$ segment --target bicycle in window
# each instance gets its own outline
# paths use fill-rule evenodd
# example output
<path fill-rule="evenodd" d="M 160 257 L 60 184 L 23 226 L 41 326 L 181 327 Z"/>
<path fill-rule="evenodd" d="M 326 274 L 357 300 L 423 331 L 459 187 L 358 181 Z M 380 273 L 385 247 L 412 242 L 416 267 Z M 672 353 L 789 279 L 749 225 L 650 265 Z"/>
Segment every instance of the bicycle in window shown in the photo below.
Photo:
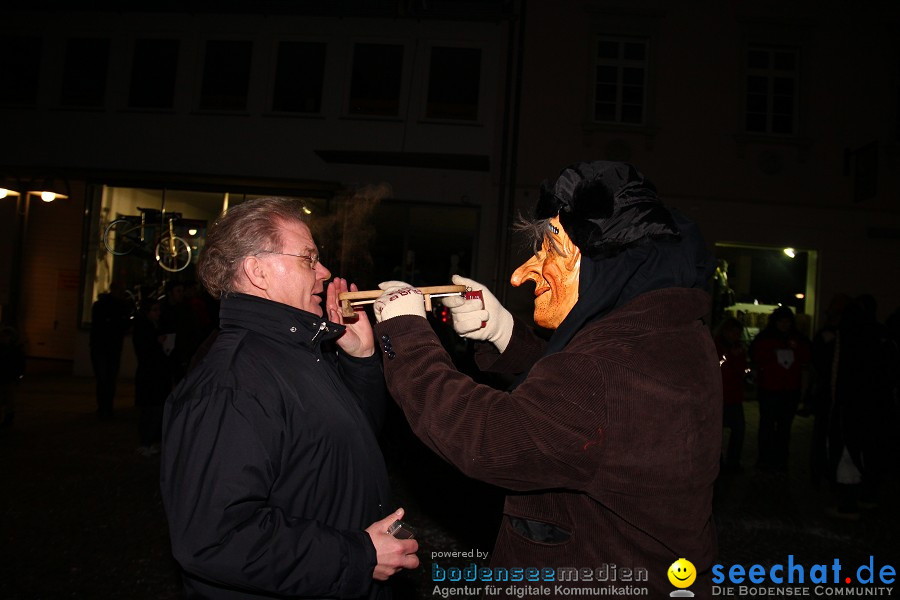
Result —
<path fill-rule="evenodd" d="M 124 256 L 140 250 L 146 251 L 150 249 L 146 234 L 147 230 L 154 227 L 153 222 L 158 219 L 163 227 L 163 233 L 155 238 L 154 254 L 156 261 L 161 268 L 170 272 L 182 271 L 190 264 L 192 255 L 191 246 L 187 241 L 175 234 L 174 223 L 180 219 L 182 214 L 138 207 L 141 216 L 121 216 L 108 224 L 104 231 L 103 238 L 104 247 L 112 254 L 118 256 Z"/>

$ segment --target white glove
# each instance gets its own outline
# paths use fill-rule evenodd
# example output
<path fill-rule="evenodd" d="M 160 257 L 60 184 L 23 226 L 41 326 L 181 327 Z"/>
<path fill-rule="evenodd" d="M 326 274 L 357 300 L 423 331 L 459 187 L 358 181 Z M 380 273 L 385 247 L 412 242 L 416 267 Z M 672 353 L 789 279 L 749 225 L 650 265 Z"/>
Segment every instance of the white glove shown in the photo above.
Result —
<path fill-rule="evenodd" d="M 424 296 L 421 291 L 403 281 L 387 281 L 379 284 L 379 288 L 386 292 L 374 302 L 374 312 L 377 323 L 397 316 L 408 315 L 416 315 L 426 319 Z"/>
<path fill-rule="evenodd" d="M 483 300 L 475 299 L 466 300 L 461 296 L 452 296 L 442 299 L 442 304 L 450 309 L 454 329 L 461 336 L 469 339 L 492 342 L 501 353 L 505 351 L 512 334 L 514 321 L 511 313 L 504 308 L 490 291 L 481 284 L 473 280 L 456 275 L 451 278 L 455 285 L 463 285 L 472 291 L 481 291 Z"/>

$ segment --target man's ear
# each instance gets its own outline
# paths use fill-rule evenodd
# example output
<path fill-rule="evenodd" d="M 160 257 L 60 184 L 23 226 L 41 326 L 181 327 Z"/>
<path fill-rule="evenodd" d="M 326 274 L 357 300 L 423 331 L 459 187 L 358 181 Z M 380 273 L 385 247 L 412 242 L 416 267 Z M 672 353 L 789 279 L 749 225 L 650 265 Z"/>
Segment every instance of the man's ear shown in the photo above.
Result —
<path fill-rule="evenodd" d="M 253 287 L 262 290 L 268 289 L 269 285 L 269 274 L 267 269 L 265 263 L 255 256 L 243 257 L 241 264 L 241 271 L 246 282 Z"/>

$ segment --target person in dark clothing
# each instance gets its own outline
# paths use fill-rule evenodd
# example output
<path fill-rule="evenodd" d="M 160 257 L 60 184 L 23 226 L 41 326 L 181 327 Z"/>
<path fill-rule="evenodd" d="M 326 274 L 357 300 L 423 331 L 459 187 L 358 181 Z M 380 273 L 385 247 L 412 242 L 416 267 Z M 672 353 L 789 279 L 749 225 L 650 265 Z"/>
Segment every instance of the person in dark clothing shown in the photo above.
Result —
<path fill-rule="evenodd" d="M 16 398 L 18 384 L 24 375 L 26 363 L 24 348 L 15 329 L 9 326 L 1 326 L 0 331 L 0 427 L 8 427 L 14 422 Z"/>
<path fill-rule="evenodd" d="M 186 283 L 175 280 L 171 280 L 166 283 L 164 295 L 161 304 L 160 331 L 169 337 L 168 344 L 170 350 L 168 354 L 173 381 L 177 383 L 186 373 L 192 356 L 203 340 L 203 336 L 208 334 L 201 333 L 201 323 L 197 318 L 186 296 Z"/>
<path fill-rule="evenodd" d="M 833 368 L 834 375 L 833 398 L 829 417 L 828 444 L 829 467 L 837 492 L 837 508 L 828 512 L 833 516 L 858 519 L 860 507 L 874 507 L 877 503 L 877 492 L 885 467 L 890 409 L 893 347 L 886 328 L 877 321 L 875 299 L 869 295 L 862 295 L 850 302 L 843 312 L 835 345 Z"/>
<path fill-rule="evenodd" d="M 735 317 L 726 317 L 719 326 L 715 340 L 723 382 L 723 424 L 730 432 L 727 448 L 724 459 L 723 468 L 734 471 L 742 471 L 741 458 L 745 431 L 744 398 L 744 385 L 748 363 L 743 341 L 743 324 Z"/>
<path fill-rule="evenodd" d="M 512 274 L 512 285 L 535 282 L 534 323 L 554 333 L 546 341 L 505 309 L 481 283 L 454 275 L 453 282 L 481 291 L 484 299 L 447 298 L 456 332 L 477 342 L 479 368 L 516 376 L 513 389 L 500 391 L 478 383 L 457 370 L 427 323 L 422 295 L 402 282 L 382 282 L 385 292 L 374 305 L 388 386 L 419 439 L 468 476 L 508 489 L 503 518 L 491 558 L 491 568 L 532 567 L 539 569 L 594 569 L 606 564 L 638 574 L 652 597 L 667 596 L 673 589 L 666 574 L 681 557 L 693 562 L 698 577 L 691 590 L 698 597 L 711 597 L 711 570 L 718 550 L 712 512 L 713 485 L 718 474 L 722 434 L 722 382 L 712 336 L 702 318 L 709 313 L 710 298 L 705 289 L 715 264 L 693 222 L 663 205 L 650 182 L 630 164 L 598 161 L 571 165 L 552 183 L 544 183 L 534 219 L 526 225 L 535 238 L 535 255 Z M 552 587 L 544 597 L 568 597 L 572 589 L 565 585 Z"/>
<path fill-rule="evenodd" d="M 161 486 L 174 557 L 181 567 L 187 596 L 209 598 L 265 598 L 278 597 L 387 599 L 392 594 L 384 582 L 401 569 L 418 567 L 416 540 L 394 539 L 386 530 L 404 511 L 392 508 L 386 468 L 375 436 L 382 422 L 386 396 L 380 358 L 376 355 L 372 327 L 365 317 L 345 322 L 338 307 L 338 294 L 348 290 L 347 280 L 336 278 L 323 290 L 332 273 L 322 264 L 299 201 L 286 198 L 262 198 L 233 206 L 212 226 L 198 264 L 200 280 L 214 297 L 220 297 L 220 330 L 205 356 L 177 386 L 166 401 L 161 459 Z M 327 319 L 318 296 L 325 290 Z"/>
<path fill-rule="evenodd" d="M 888 371 L 889 376 L 888 380 L 889 396 L 888 414 L 885 425 L 891 431 L 900 431 L 900 307 L 891 313 L 884 322 L 888 337 L 889 366 Z M 888 436 L 885 460 L 889 475 L 900 476 L 900 436 L 892 435 Z"/>
<path fill-rule="evenodd" d="M 805 389 L 805 381 L 810 360 L 810 342 L 797 329 L 795 316 L 791 308 L 783 306 L 775 309 L 769 317 L 766 328 L 760 331 L 751 343 L 750 352 L 751 359 L 757 370 L 757 398 L 759 405 L 758 449 L 759 453 L 758 466 L 765 470 L 786 471 L 788 467 L 790 434 L 793 421 Z"/>
<path fill-rule="evenodd" d="M 159 300 L 151 298 L 145 302 L 135 319 L 132 336 L 137 363 L 135 378 L 135 402 L 139 410 L 139 435 L 140 445 L 137 451 L 145 456 L 158 455 L 162 434 L 162 418 L 165 401 L 172 387 L 172 377 L 169 360 L 164 350 L 165 334 L 161 333 L 160 325 L 161 307 Z"/>
<path fill-rule="evenodd" d="M 811 447 L 810 465 L 811 483 L 817 490 L 825 480 L 832 481 L 833 477 L 829 477 L 828 443 L 829 418 L 832 411 L 834 382 L 833 369 L 838 330 L 842 313 L 851 300 L 849 296 L 837 293 L 831 300 L 825 312 L 825 321 L 815 334 L 811 342 L 811 367 L 810 386 L 804 399 L 804 404 L 799 415 L 811 414 L 814 420 Z"/>
<path fill-rule="evenodd" d="M 119 281 L 112 281 L 109 292 L 100 294 L 92 307 L 90 333 L 90 353 L 92 366 L 96 380 L 97 415 L 102 419 L 112 418 L 114 410 L 114 403 L 124 338 L 131 325 L 134 307 L 127 299 L 124 286 Z"/>

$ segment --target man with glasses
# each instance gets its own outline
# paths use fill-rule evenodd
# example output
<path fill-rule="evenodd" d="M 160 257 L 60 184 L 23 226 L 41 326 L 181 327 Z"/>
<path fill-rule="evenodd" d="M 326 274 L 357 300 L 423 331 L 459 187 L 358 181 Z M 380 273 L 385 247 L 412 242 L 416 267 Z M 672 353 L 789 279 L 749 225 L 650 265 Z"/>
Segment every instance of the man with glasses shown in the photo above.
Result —
<path fill-rule="evenodd" d="M 322 264 L 299 201 L 285 198 L 262 198 L 232 207 L 212 226 L 198 264 L 199 278 L 214 297 L 221 298 L 220 332 L 206 356 L 167 399 L 161 470 L 161 485 L 174 556 L 182 568 L 187 597 L 236 598 L 287 596 L 342 598 L 389 598 L 384 582 L 399 570 L 418 566 L 416 541 L 395 539 L 386 531 L 404 512 L 392 507 L 385 465 L 375 436 L 382 420 L 385 396 L 380 357 L 376 355 L 372 327 L 365 317 L 345 324 L 338 305 L 338 293 L 349 290 L 347 280 L 336 278 L 324 288 L 332 273 Z M 327 319 L 320 302 L 324 291 Z"/>

